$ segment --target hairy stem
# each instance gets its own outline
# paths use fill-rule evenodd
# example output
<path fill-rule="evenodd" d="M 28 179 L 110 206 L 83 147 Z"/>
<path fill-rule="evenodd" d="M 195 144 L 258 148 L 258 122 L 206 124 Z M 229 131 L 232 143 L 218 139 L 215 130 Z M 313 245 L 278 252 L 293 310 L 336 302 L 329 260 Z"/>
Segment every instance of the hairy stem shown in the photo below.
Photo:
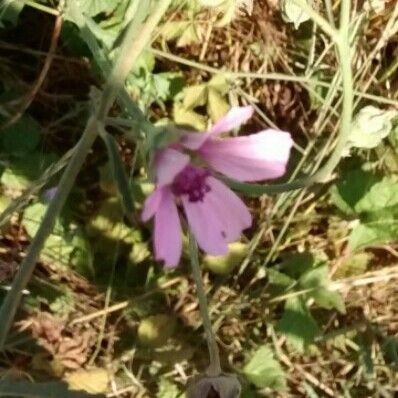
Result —
<path fill-rule="evenodd" d="M 191 232 L 189 232 L 189 248 L 191 263 L 193 277 L 196 285 L 196 288 L 203 325 L 205 332 L 208 347 L 210 363 L 207 372 L 208 376 L 214 377 L 220 375 L 222 372 L 220 361 L 219 352 L 214 333 L 213 331 L 209 314 L 207 300 L 203 284 L 198 255 L 198 249 L 196 241 Z"/>

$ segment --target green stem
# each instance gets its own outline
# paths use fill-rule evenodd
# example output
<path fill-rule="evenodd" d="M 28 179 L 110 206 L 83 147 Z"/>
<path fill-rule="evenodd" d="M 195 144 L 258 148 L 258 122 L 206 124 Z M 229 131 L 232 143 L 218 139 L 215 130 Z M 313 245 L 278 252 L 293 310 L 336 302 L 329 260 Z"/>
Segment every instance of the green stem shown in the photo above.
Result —
<path fill-rule="evenodd" d="M 33 273 L 37 259 L 47 238 L 52 231 L 57 217 L 61 210 L 89 151 L 100 130 L 119 89 L 123 86 L 125 78 L 136 60 L 150 40 L 153 31 L 168 8 L 172 0 L 160 0 L 158 5 L 137 36 L 136 27 L 133 20 L 129 27 L 125 37 L 119 57 L 103 90 L 98 106 L 89 120 L 81 138 L 77 145 L 76 150 L 62 177 L 56 194 L 49 206 L 37 232 L 28 249 L 27 254 L 20 266 L 12 286 L 3 303 L 0 310 L 0 350 L 4 347 L 5 341 L 20 302 L 23 290 L 28 283 Z"/>
<path fill-rule="evenodd" d="M 220 361 L 219 352 L 214 333 L 213 331 L 209 314 L 207 300 L 203 284 L 198 255 L 198 249 L 196 241 L 191 232 L 189 230 L 189 248 L 193 277 L 195 282 L 200 311 L 205 332 L 208 347 L 210 362 L 207 372 L 208 376 L 213 377 L 220 375 L 222 372 Z"/>

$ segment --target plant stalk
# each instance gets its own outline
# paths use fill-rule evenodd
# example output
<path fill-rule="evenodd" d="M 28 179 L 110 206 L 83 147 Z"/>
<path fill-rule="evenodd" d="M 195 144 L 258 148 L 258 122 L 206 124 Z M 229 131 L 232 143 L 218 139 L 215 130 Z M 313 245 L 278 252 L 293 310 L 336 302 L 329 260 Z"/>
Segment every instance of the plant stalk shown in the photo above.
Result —
<path fill-rule="evenodd" d="M 208 305 L 203 283 L 199 262 L 198 249 L 196 241 L 190 230 L 189 233 L 189 250 L 193 277 L 196 285 L 196 290 L 199 303 L 199 306 L 208 347 L 210 364 L 207 370 L 207 375 L 211 377 L 219 376 L 222 372 L 220 361 L 219 352 L 215 336 L 213 331 L 209 314 Z"/>

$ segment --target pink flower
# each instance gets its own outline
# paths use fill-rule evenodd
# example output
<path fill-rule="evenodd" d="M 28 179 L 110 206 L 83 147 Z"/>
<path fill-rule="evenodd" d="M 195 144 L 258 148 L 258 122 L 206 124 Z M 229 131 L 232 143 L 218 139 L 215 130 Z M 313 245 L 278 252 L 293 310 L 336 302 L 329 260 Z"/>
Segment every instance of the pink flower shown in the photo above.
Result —
<path fill-rule="evenodd" d="M 156 260 L 163 260 L 168 267 L 176 266 L 180 260 L 182 248 L 182 230 L 180 220 L 179 209 L 183 210 L 185 217 L 200 248 L 211 255 L 223 255 L 228 252 L 228 243 L 238 240 L 243 230 L 251 226 L 252 220 L 250 213 L 242 200 L 223 183 L 215 177 L 215 172 L 240 181 L 258 181 L 276 178 L 284 174 L 292 145 L 292 141 L 289 133 L 269 129 L 252 135 L 220 139 L 219 135 L 241 125 L 253 115 L 253 107 L 234 107 L 205 133 L 185 133 L 177 144 L 161 150 L 155 155 L 155 170 L 156 188 L 145 201 L 142 220 L 147 221 L 154 216 L 154 245 Z M 190 156 L 183 150 L 195 153 L 208 167 L 193 166 Z"/>

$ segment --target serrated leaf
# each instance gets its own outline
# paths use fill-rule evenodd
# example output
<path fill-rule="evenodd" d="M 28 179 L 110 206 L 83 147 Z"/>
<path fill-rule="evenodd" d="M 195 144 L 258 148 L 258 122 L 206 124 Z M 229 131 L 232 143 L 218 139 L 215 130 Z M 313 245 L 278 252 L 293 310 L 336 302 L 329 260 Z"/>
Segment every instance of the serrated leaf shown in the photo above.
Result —
<path fill-rule="evenodd" d="M 107 387 L 110 380 L 108 373 L 105 369 L 99 368 L 94 368 L 89 370 L 81 369 L 71 373 L 66 377 L 66 381 L 68 385 L 71 390 L 75 390 L 84 391 L 91 394 L 99 394 L 107 392 Z"/>
<path fill-rule="evenodd" d="M 210 86 L 208 89 L 208 95 L 207 110 L 208 114 L 213 122 L 215 122 L 222 118 L 228 111 L 230 107 L 228 103 L 220 93 L 220 92 Z"/>
<path fill-rule="evenodd" d="M 300 24 L 309 20 L 310 18 L 297 3 L 293 0 L 282 0 L 281 6 L 282 12 L 282 16 L 285 21 L 293 24 L 296 30 L 299 28 Z"/>
<path fill-rule="evenodd" d="M 40 126 L 34 119 L 26 115 L 24 115 L 15 123 L 2 131 L 0 137 L 2 146 L 5 152 L 15 155 L 22 155 L 28 152 L 32 152 L 37 146 L 40 140 Z"/>
<path fill-rule="evenodd" d="M 392 130 L 393 125 L 392 124 L 393 119 L 398 116 L 398 111 L 394 110 L 383 110 L 370 105 L 362 108 L 354 118 L 349 139 L 349 146 L 359 148 L 369 149 L 374 148 L 381 143 L 384 138 L 389 135 Z"/>
<path fill-rule="evenodd" d="M 124 212 L 125 216 L 132 222 L 133 221 L 134 207 L 132 193 L 129 180 L 122 160 L 117 146 L 117 143 L 113 136 L 107 133 L 101 135 L 105 143 L 110 163 L 113 176 L 116 182 L 121 199 L 122 205 Z"/>
<path fill-rule="evenodd" d="M 259 347 L 248 362 L 243 369 L 243 373 L 250 382 L 260 388 L 271 388 L 277 390 L 282 390 L 286 388 L 286 376 L 284 371 L 278 361 L 275 359 L 272 351 L 268 345 L 264 345 Z"/>
<path fill-rule="evenodd" d="M 286 301 L 282 317 L 276 326 L 276 330 L 285 336 L 290 346 L 299 352 L 304 352 L 314 341 L 316 336 L 319 334 L 320 330 L 318 324 L 312 316 L 307 307 L 302 297 L 292 297 Z"/>
<path fill-rule="evenodd" d="M 92 395 L 85 392 L 68 390 L 67 385 L 59 382 L 35 383 L 24 381 L 19 381 L 3 379 L 0 382 L 0 396 L 4 397 L 5 396 L 11 397 L 42 398 L 105 398 L 105 395 L 101 394 Z"/>

